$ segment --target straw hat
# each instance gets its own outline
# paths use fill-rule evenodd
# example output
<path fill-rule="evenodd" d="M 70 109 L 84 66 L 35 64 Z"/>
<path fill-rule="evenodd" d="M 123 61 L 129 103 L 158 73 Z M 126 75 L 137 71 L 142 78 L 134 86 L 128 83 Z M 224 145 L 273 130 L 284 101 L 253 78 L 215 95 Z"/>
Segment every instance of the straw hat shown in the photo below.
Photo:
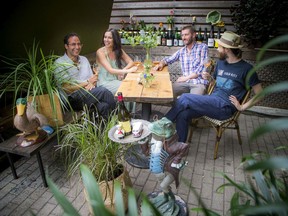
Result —
<path fill-rule="evenodd" d="M 239 35 L 238 35 L 233 32 L 229 31 L 225 31 L 221 37 L 220 39 L 215 39 L 215 41 L 217 41 L 219 45 L 226 48 L 237 49 L 241 48 L 244 46 L 241 43 L 241 39 Z"/>
<path fill-rule="evenodd" d="M 213 25 L 214 25 L 220 22 L 221 20 L 221 13 L 219 11 L 213 10 L 215 11 L 211 11 L 207 14 L 206 19 L 206 23 L 212 22 L 210 23 Z"/>

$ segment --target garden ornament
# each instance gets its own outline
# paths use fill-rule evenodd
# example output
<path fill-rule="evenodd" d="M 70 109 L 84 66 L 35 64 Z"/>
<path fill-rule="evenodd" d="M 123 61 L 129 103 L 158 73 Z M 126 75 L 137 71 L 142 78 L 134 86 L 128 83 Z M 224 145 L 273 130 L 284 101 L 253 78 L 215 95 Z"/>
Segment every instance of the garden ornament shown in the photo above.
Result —
<path fill-rule="evenodd" d="M 149 124 L 148 127 L 152 134 L 152 137 L 150 142 L 151 146 L 150 151 L 150 171 L 156 176 L 157 180 L 160 184 L 160 188 L 163 194 L 150 199 L 153 204 L 162 214 L 169 215 L 177 215 L 179 211 L 179 207 L 176 202 L 175 197 L 171 189 L 171 185 L 175 180 L 176 188 L 179 186 L 179 176 L 180 170 L 184 168 L 187 162 L 183 160 L 183 157 L 187 155 L 189 146 L 186 143 L 178 142 L 178 136 L 175 129 L 174 124 L 165 117 L 161 119 Z"/>

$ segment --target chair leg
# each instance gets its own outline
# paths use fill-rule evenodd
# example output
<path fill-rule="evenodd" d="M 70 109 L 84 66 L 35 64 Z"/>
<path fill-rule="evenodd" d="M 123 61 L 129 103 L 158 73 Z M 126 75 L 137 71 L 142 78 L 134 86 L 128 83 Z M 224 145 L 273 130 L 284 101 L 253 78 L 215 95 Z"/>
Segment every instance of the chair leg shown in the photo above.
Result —
<path fill-rule="evenodd" d="M 214 160 L 218 159 L 217 158 L 218 153 L 218 149 L 221 138 L 223 131 L 222 127 L 218 126 L 217 125 L 216 130 L 217 132 L 215 145 L 214 150 Z"/>
<path fill-rule="evenodd" d="M 186 143 L 191 143 L 192 142 L 193 130 L 193 126 L 190 126 L 188 134 L 188 139 L 187 137 Z"/>
<path fill-rule="evenodd" d="M 240 134 L 240 130 L 239 126 L 237 122 L 235 122 L 235 128 L 237 131 L 237 133 L 239 145 L 242 145 L 242 140 Z"/>

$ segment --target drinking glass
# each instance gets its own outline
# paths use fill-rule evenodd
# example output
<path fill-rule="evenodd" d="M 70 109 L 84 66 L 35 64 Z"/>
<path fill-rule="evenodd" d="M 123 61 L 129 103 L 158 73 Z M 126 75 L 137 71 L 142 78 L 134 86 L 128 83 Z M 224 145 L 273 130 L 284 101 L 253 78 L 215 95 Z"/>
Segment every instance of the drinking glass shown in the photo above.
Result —
<path fill-rule="evenodd" d="M 94 63 L 92 66 L 93 71 L 95 75 L 97 78 L 98 81 L 98 77 L 99 67 L 97 63 Z"/>
<path fill-rule="evenodd" d="M 212 58 L 208 57 L 206 58 L 205 58 L 203 62 L 205 70 L 203 71 L 210 73 L 210 75 L 212 71 L 213 73 L 214 67 L 214 60 Z"/>

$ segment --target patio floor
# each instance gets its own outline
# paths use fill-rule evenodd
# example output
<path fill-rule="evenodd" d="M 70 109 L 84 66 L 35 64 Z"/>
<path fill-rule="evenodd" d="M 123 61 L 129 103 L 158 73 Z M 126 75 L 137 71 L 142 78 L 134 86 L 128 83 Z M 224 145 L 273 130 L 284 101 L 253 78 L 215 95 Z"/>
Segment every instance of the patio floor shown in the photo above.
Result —
<path fill-rule="evenodd" d="M 194 131 L 192 140 L 187 158 L 188 164 L 181 174 L 181 178 L 188 180 L 198 193 L 208 208 L 218 212 L 219 214 L 224 215 L 229 208 L 229 202 L 235 190 L 232 188 L 228 188 L 222 193 L 217 193 L 216 190 L 225 181 L 222 177 L 216 174 L 216 172 L 224 172 L 231 178 L 239 182 L 245 180 L 245 176 L 242 169 L 239 167 L 242 157 L 258 151 L 264 151 L 270 154 L 277 155 L 287 155 L 287 151 L 282 150 L 276 152 L 274 148 L 288 143 L 288 131 L 282 131 L 275 133 L 267 134 L 248 145 L 248 139 L 249 135 L 255 128 L 268 122 L 277 117 L 266 116 L 250 112 L 245 112 L 240 117 L 239 123 L 243 143 L 241 147 L 238 143 L 236 130 L 226 130 L 223 135 L 219 148 L 218 159 L 214 160 L 213 156 L 215 137 L 215 132 L 213 128 L 199 128 Z M 11 215 L 30 215 L 30 210 L 37 215 L 62 215 L 62 210 L 52 195 L 48 188 L 44 188 L 38 167 L 36 156 L 29 158 L 22 158 L 15 163 L 16 168 L 19 178 L 14 180 L 10 167 L 0 173 L 0 216 Z M 54 151 L 57 140 L 53 139 L 41 152 L 45 170 L 66 196 L 79 211 L 81 215 L 89 215 L 89 210 L 84 196 L 82 183 L 77 175 L 69 179 L 66 176 L 65 169 L 57 152 Z M 147 194 L 159 190 L 155 176 L 147 169 L 138 169 L 126 164 L 135 190 L 143 192 Z M 180 196 L 187 204 L 189 209 L 198 206 L 199 201 L 189 188 L 181 181 L 178 190 L 173 183 L 172 188 L 173 192 Z M 168 111 L 169 107 L 157 106 L 153 106 L 153 114 L 159 115 L 159 118 Z M 201 215 L 190 210 L 188 215 Z"/>

